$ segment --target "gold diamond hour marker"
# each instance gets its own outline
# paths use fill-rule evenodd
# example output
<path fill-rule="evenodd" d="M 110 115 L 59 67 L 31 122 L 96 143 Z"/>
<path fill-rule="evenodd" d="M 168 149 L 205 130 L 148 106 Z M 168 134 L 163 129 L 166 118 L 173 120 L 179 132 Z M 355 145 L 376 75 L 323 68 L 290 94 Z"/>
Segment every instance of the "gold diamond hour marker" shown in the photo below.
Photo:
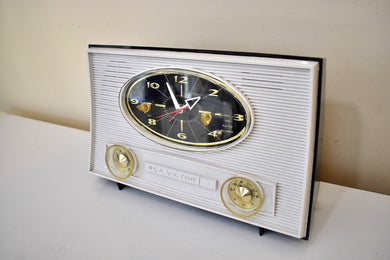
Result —
<path fill-rule="evenodd" d="M 129 160 L 128 159 L 124 154 L 120 153 L 119 155 L 118 153 L 118 159 L 120 166 L 124 168 L 125 166 L 126 168 L 129 163 Z"/>
<path fill-rule="evenodd" d="M 206 126 L 210 124 L 212 117 L 212 116 L 211 112 L 207 111 L 203 111 L 200 118 L 202 123 Z"/>
<path fill-rule="evenodd" d="M 151 103 L 143 103 L 137 106 L 137 107 L 139 110 L 144 112 L 145 113 L 149 112 L 151 108 Z"/>
<path fill-rule="evenodd" d="M 252 194 L 250 190 L 245 187 L 239 186 L 236 190 L 235 192 L 239 199 L 246 203 L 250 202 L 252 198 Z"/>

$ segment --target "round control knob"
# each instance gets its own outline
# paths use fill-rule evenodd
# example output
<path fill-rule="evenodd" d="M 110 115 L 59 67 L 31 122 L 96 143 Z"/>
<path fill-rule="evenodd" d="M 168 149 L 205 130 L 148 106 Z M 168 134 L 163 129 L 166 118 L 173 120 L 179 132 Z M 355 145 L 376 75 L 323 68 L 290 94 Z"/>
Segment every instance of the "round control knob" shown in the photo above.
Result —
<path fill-rule="evenodd" d="M 221 198 L 223 203 L 228 210 L 237 216 L 242 217 L 249 217 L 257 214 L 260 209 L 262 205 L 263 199 L 263 195 L 262 190 L 260 186 L 257 182 L 245 177 L 236 176 L 228 179 L 222 184 L 221 189 Z"/>
<path fill-rule="evenodd" d="M 252 191 L 247 188 L 243 186 L 238 186 L 235 190 L 235 195 L 237 199 L 241 202 L 246 203 L 250 202 L 252 199 Z"/>
<path fill-rule="evenodd" d="M 107 149 L 106 154 L 106 163 L 107 167 L 113 176 L 117 178 L 122 180 L 127 178 L 131 176 L 134 171 L 136 167 L 136 162 L 134 154 L 128 149 L 120 145 L 112 145 Z"/>

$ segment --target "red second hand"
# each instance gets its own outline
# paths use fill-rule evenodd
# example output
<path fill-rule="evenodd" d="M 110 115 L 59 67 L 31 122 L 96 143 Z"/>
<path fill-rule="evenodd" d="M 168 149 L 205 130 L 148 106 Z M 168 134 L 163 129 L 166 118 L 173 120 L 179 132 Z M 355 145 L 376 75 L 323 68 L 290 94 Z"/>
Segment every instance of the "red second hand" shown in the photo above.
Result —
<path fill-rule="evenodd" d="M 170 114 L 175 113 L 176 113 L 177 110 L 170 112 L 156 117 L 156 119 L 162 117 L 163 117 Z"/>
<path fill-rule="evenodd" d="M 187 106 L 185 106 L 177 110 L 176 109 L 176 114 L 168 121 L 170 122 L 178 115 L 180 111 L 185 109 L 190 107 L 188 106 L 188 104 Z"/>
<path fill-rule="evenodd" d="M 174 115 L 174 117 L 181 111 L 187 108 L 188 108 L 188 106 L 184 106 L 184 107 L 177 109 L 174 111 L 155 117 L 157 118 L 155 119 L 166 116 L 170 114 L 176 113 L 176 115 Z"/>

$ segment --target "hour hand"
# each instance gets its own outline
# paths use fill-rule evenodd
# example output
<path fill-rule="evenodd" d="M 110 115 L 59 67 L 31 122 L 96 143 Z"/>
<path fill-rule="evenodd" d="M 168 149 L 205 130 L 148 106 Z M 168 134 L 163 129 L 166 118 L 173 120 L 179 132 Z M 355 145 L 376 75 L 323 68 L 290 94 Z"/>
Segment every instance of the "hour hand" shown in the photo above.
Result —
<path fill-rule="evenodd" d="M 180 109 L 180 106 L 177 100 L 175 95 L 172 90 L 168 82 L 166 82 L 167 87 L 169 92 L 174 105 L 175 109 Z"/>
<path fill-rule="evenodd" d="M 191 111 L 193 107 L 198 103 L 201 98 L 199 95 L 198 97 L 190 98 L 185 100 L 186 105 L 188 106 Z"/>

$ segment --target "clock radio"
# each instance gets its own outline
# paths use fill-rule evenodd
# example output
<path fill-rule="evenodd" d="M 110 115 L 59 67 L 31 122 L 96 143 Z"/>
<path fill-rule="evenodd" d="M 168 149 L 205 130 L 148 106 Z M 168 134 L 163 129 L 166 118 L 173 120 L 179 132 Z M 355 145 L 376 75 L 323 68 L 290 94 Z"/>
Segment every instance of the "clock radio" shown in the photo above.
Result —
<path fill-rule="evenodd" d="M 260 233 L 265 229 L 274 231 L 298 238 L 308 238 L 310 218 L 316 194 L 316 171 L 319 160 L 322 84 L 325 59 L 252 53 L 146 47 L 90 45 L 88 51 L 91 91 L 91 136 L 89 168 L 91 173 L 110 180 L 227 217 L 259 227 Z"/>

